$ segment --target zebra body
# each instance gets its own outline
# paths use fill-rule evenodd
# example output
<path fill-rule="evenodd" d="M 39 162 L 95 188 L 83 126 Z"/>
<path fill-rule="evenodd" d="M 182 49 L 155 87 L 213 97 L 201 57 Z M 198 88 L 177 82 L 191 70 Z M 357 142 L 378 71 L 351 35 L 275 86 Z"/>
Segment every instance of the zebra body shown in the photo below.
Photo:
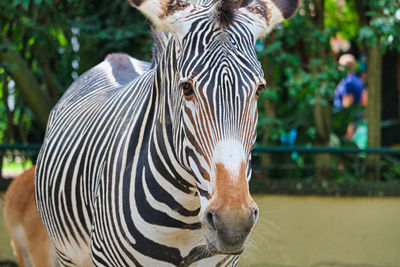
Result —
<path fill-rule="evenodd" d="M 156 47 L 152 64 L 140 61 L 123 54 L 111 54 L 104 61 L 84 74 L 74 82 L 51 112 L 44 142 L 38 159 L 36 171 L 36 200 L 40 215 L 55 246 L 60 263 L 67 266 L 236 266 L 246 238 L 257 218 L 258 210 L 248 191 L 248 181 L 251 175 L 250 154 L 256 136 L 257 108 L 256 104 L 258 88 L 263 82 L 263 75 L 253 48 L 256 37 L 273 26 L 274 15 L 280 22 L 286 14 L 270 1 L 264 3 L 268 10 L 278 10 L 263 25 L 268 29 L 253 27 L 252 20 L 261 11 L 251 5 L 232 11 L 236 19 L 221 18 L 217 24 L 210 16 L 210 10 L 218 13 L 220 9 L 228 8 L 211 2 L 197 5 L 179 1 L 165 3 L 149 0 L 145 2 L 131 2 L 150 18 L 160 31 L 165 28 L 173 33 L 160 32 L 155 35 Z M 182 17 L 185 23 L 173 26 Z"/>
<path fill-rule="evenodd" d="M 188 248 L 194 248 L 201 245 L 202 234 L 197 215 L 200 206 L 195 185 L 188 182 L 190 174 L 183 169 L 177 169 L 172 165 L 166 167 L 159 157 L 167 157 L 171 149 L 163 138 L 168 138 L 156 124 L 157 104 L 154 92 L 148 87 L 135 88 L 135 83 L 150 83 L 155 70 L 147 70 L 137 71 L 142 75 L 131 81 L 120 85 L 118 75 L 114 76 L 112 70 L 117 67 L 121 67 L 119 61 L 113 66 L 108 59 L 80 77 L 63 97 L 52 112 L 49 124 L 49 130 L 56 126 L 55 131 L 48 131 L 40 156 L 40 163 L 49 162 L 55 168 L 40 166 L 37 176 L 58 177 L 51 180 L 37 179 L 37 187 L 48 186 L 39 195 L 38 203 L 55 208 L 42 216 L 54 241 L 61 260 L 64 265 L 80 265 L 86 262 L 92 247 L 95 258 L 97 253 L 108 256 L 107 260 L 100 257 L 95 265 L 114 266 L 128 266 L 139 265 L 148 266 L 161 266 L 166 265 L 153 257 L 140 256 L 137 262 L 124 255 L 119 255 L 119 251 L 133 250 L 136 243 L 147 244 L 143 249 L 157 250 L 161 259 L 178 266 L 189 253 Z M 124 58 L 127 65 L 123 68 L 135 68 L 135 62 L 148 69 L 149 65 L 135 60 L 126 55 L 117 55 Z M 107 202 L 107 189 L 117 193 L 114 200 L 119 202 L 128 199 L 128 205 Z M 158 195 L 153 196 L 149 192 L 149 184 L 157 185 Z M 156 234 L 145 237 L 134 235 L 136 231 Z M 64 228 L 52 223 L 58 221 L 72 228 Z M 163 195 L 169 196 L 162 203 L 156 199 Z M 126 236 L 120 236 L 119 229 L 126 229 Z M 148 162 L 138 158 L 154 157 Z M 168 247 L 181 247 L 183 252 Z M 154 210 L 150 205 L 162 206 Z M 179 175 L 181 181 L 172 181 Z M 120 238 L 119 243 L 115 243 L 115 237 Z M 151 227 L 153 231 L 146 231 L 146 227 Z M 177 246 L 177 240 L 181 240 L 182 244 Z M 107 232 L 97 232 L 103 230 L 108 228 Z M 68 124 L 64 121 L 71 121 L 75 122 Z M 56 198 L 58 202 L 49 202 Z M 68 212 L 59 213 L 60 209 Z M 169 226 L 162 226 L 165 221 Z M 106 246 L 110 251 L 103 251 Z M 94 131 L 98 134 L 87 134 Z M 138 201 L 144 205 L 136 205 Z M 67 211 L 74 206 L 72 212 Z M 157 170 L 159 164 L 162 168 Z"/>

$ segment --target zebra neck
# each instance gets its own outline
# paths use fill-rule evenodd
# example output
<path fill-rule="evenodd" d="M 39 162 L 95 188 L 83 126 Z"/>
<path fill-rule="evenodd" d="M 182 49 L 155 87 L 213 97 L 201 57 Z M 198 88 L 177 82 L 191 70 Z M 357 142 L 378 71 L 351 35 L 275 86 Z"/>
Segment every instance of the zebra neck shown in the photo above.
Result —
<path fill-rule="evenodd" d="M 173 197 L 181 199 L 180 203 L 187 204 L 190 210 L 197 210 L 200 206 L 199 198 L 198 198 L 194 176 L 182 166 L 177 156 L 177 153 L 172 142 L 171 123 L 163 123 L 159 120 L 155 125 L 154 129 L 152 132 L 149 143 L 148 150 L 149 171 L 158 183 L 162 183 L 167 188 L 173 189 Z M 197 215 L 198 210 L 195 214 Z"/>
<path fill-rule="evenodd" d="M 148 161 L 145 176 L 150 176 L 154 178 L 153 187 L 161 186 L 157 190 L 162 191 L 167 188 L 168 189 L 164 194 L 166 200 L 170 194 L 170 198 L 175 200 L 183 207 L 174 206 L 174 210 L 178 209 L 186 216 L 197 216 L 200 206 L 200 201 L 196 187 L 195 179 L 191 173 L 181 160 L 185 157 L 176 145 L 180 141 L 173 138 L 181 138 L 177 113 L 173 108 L 176 101 L 181 101 L 174 89 L 178 83 L 175 74 L 172 70 L 176 68 L 176 54 L 174 42 L 170 40 L 162 58 L 155 67 L 154 78 L 151 92 L 153 93 L 154 117 L 151 127 L 152 127 L 146 147 Z"/>

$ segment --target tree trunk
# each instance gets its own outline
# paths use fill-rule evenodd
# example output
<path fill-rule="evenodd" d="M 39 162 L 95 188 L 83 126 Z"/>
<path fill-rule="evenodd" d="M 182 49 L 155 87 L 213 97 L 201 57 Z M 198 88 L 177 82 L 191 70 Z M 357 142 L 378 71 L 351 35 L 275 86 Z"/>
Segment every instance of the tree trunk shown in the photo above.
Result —
<path fill-rule="evenodd" d="M 15 81 L 16 87 L 32 111 L 42 128 L 45 129 L 46 127 L 48 116 L 52 107 L 51 99 L 41 90 L 39 85 L 34 75 L 27 65 L 24 60 L 16 50 L 12 49 L 4 49 L 0 51 L 0 60 L 6 64 L 7 70 L 10 74 L 13 80 Z M 2 40 L 4 44 L 8 45 L 9 44 L 3 36 Z"/>
<path fill-rule="evenodd" d="M 364 26 L 368 24 L 369 24 L 369 17 L 367 16 L 368 10 L 366 4 L 364 0 L 355 0 L 355 6 L 357 11 L 359 23 L 360 23 L 360 27 Z"/>
<path fill-rule="evenodd" d="M 46 82 L 48 95 L 49 95 L 52 101 L 52 104 L 56 104 L 59 99 L 59 97 L 57 87 L 53 78 L 50 64 L 50 60 L 48 54 L 46 50 L 46 46 L 39 49 L 39 54 L 42 67 L 43 71 L 44 78 Z"/>
<path fill-rule="evenodd" d="M 8 105 L 8 85 L 9 79 L 5 76 L 4 76 L 2 88 L 2 97 L 3 105 L 5 109 L 6 121 L 6 127 L 2 141 L 4 144 L 10 143 L 13 141 L 15 134 L 15 128 L 13 122 L 14 115 L 13 111 L 11 111 Z M 4 178 L 3 175 L 3 164 L 4 152 L 0 150 L 0 178 Z"/>
<path fill-rule="evenodd" d="M 316 138 L 314 144 L 316 146 L 329 147 L 329 142 L 331 127 L 331 107 L 326 104 L 329 101 L 324 101 L 324 95 L 318 90 L 315 97 L 316 98 L 314 107 L 313 111 L 314 115 L 316 130 Z M 327 180 L 331 178 L 330 163 L 330 154 L 317 154 L 314 156 L 315 172 L 315 179 L 319 181 L 322 180 Z M 315 22 L 317 29 L 322 32 L 324 29 L 324 24 L 325 0 L 314 0 L 315 9 L 316 13 Z M 326 62 L 326 58 L 327 52 L 323 49 L 321 49 L 312 53 L 312 58 L 320 59 L 322 63 Z M 324 70 L 322 70 L 321 66 L 312 66 L 312 72 L 315 74 L 319 73 Z"/>
<path fill-rule="evenodd" d="M 319 93 L 316 97 L 316 102 L 314 108 L 314 114 L 316 129 L 316 138 L 314 144 L 317 147 L 329 147 L 330 130 L 331 120 L 331 114 L 330 107 L 326 105 L 322 104 L 322 97 Z M 331 159 L 330 154 L 324 154 L 315 154 L 314 160 L 315 168 L 315 179 L 318 181 L 331 179 L 331 168 L 330 164 Z"/>
<path fill-rule="evenodd" d="M 268 55 L 264 55 L 262 62 L 262 67 L 264 74 L 267 88 L 273 87 L 274 83 L 274 79 L 273 75 L 274 71 L 274 67 L 268 59 Z M 262 102 L 264 114 L 263 115 L 269 119 L 275 119 L 276 116 L 274 103 L 268 98 L 264 98 L 266 99 L 262 99 Z M 263 153 L 261 158 L 261 162 L 263 170 L 263 177 L 269 178 L 270 176 L 268 167 L 271 165 L 271 154 Z M 263 131 L 262 145 L 268 145 L 268 142 L 271 135 L 270 126 L 264 126 Z M 275 31 L 272 34 L 265 38 L 264 43 L 264 47 L 267 47 L 271 42 L 272 44 L 275 37 Z"/>
<path fill-rule="evenodd" d="M 367 82 L 368 102 L 366 110 L 366 114 L 368 131 L 368 147 L 381 147 L 381 102 L 382 80 L 382 55 L 380 46 L 378 44 L 367 48 L 367 61 L 368 65 L 367 76 Z M 368 155 L 366 161 L 366 180 L 380 180 L 380 155 Z M 361 27 L 369 24 L 371 18 L 368 14 L 368 2 L 360 0 L 355 0 L 356 7 L 359 18 L 360 25 Z"/>
<path fill-rule="evenodd" d="M 400 52 L 398 52 L 397 57 L 397 76 L 396 74 L 397 79 L 397 83 L 398 99 L 398 115 L 400 118 Z"/>
<path fill-rule="evenodd" d="M 380 45 L 376 45 L 368 48 L 368 73 L 367 71 L 368 104 L 366 110 L 368 133 L 368 148 L 381 147 L 381 103 L 382 81 L 382 55 Z M 366 160 L 367 166 L 366 178 L 369 180 L 380 180 L 380 155 L 368 155 Z"/>

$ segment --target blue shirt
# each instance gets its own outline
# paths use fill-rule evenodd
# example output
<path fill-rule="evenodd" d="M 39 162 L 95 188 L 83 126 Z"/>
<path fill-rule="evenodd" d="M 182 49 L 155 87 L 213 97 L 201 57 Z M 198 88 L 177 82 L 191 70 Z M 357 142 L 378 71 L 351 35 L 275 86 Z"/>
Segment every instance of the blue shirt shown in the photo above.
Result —
<path fill-rule="evenodd" d="M 353 104 L 357 105 L 361 104 L 362 93 L 365 87 L 365 86 L 362 80 L 355 74 L 349 74 L 347 77 L 343 78 L 337 87 L 335 91 L 334 102 L 334 107 L 339 108 L 343 106 L 342 102 L 343 96 L 347 95 L 349 94 L 353 96 L 354 100 Z"/>

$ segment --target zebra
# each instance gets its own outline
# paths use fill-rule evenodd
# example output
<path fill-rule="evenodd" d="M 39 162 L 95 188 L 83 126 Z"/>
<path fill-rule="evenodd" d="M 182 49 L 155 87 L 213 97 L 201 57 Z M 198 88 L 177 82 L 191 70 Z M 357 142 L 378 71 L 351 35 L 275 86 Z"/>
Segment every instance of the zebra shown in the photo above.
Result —
<path fill-rule="evenodd" d="M 59 262 L 63 266 L 236 266 L 250 232 L 258 218 L 258 207 L 250 195 L 248 183 L 251 176 L 251 152 L 256 140 L 257 100 L 265 85 L 262 70 L 254 49 L 255 41 L 272 30 L 274 26 L 293 15 L 298 7 L 298 0 L 248 0 L 239 4 L 231 0 L 194 0 L 190 2 L 179 0 L 164 1 L 154 0 L 129 0 L 132 6 L 139 9 L 154 25 L 154 49 L 152 63 L 141 61 L 124 54 L 110 54 L 103 62 L 86 72 L 74 82 L 51 111 L 43 144 L 38 157 L 35 175 L 35 195 L 39 214 L 54 244 Z"/>

